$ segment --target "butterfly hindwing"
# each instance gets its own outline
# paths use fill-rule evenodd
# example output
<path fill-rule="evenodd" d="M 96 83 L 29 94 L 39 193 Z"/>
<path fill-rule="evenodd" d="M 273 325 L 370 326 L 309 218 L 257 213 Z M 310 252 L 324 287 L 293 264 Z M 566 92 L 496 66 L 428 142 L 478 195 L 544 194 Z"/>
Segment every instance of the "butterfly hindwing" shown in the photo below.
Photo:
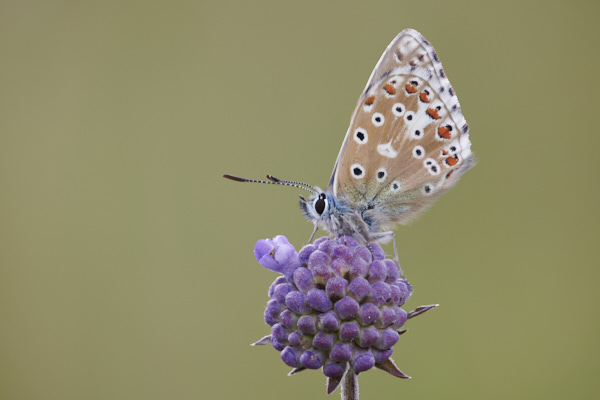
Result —
<path fill-rule="evenodd" d="M 337 199 L 358 210 L 372 209 L 373 218 L 379 219 L 381 226 L 407 222 L 455 183 L 461 175 L 474 164 L 468 136 L 468 127 L 462 115 L 458 101 L 433 48 L 420 34 L 412 30 L 405 30 L 396 37 L 388 47 L 377 64 L 354 111 L 348 131 L 338 157 L 332 178 L 333 192 Z"/>

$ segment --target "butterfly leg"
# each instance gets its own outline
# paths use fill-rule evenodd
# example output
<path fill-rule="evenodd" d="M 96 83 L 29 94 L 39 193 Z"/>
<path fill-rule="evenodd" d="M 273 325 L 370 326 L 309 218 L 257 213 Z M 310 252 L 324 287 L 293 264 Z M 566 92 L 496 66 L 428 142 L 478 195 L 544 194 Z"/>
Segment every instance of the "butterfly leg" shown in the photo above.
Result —
<path fill-rule="evenodd" d="M 400 266 L 397 248 L 395 240 L 395 233 L 393 232 L 391 232 L 392 240 L 394 251 L 394 260 L 398 268 L 400 275 L 404 280 L 405 278 L 402 269 Z"/>
<path fill-rule="evenodd" d="M 398 268 L 400 275 L 404 280 L 405 278 L 402 269 L 400 266 L 397 248 L 395 240 L 395 234 L 392 230 L 387 232 L 383 232 L 379 234 L 379 238 L 391 237 L 394 251 L 394 261 L 396 264 Z"/>
<path fill-rule="evenodd" d="M 314 226 L 314 229 L 309 239 L 308 244 L 311 244 L 318 229 L 318 225 L 316 223 Z"/>

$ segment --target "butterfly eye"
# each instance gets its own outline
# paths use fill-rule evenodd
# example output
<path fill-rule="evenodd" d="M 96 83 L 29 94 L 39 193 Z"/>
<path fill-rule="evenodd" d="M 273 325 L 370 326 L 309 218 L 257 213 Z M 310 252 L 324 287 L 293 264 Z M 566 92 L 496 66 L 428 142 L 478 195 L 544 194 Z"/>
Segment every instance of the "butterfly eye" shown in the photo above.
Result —
<path fill-rule="evenodd" d="M 315 200 L 314 207 L 315 211 L 320 215 L 322 215 L 325 210 L 326 206 L 326 195 L 322 192 L 316 201 Z"/>

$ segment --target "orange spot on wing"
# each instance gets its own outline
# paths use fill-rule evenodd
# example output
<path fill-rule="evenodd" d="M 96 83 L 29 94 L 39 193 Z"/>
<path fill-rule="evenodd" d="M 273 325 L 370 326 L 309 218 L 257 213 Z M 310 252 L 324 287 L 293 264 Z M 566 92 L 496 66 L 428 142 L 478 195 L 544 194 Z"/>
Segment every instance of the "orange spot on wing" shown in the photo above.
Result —
<path fill-rule="evenodd" d="M 455 166 L 458 162 L 458 157 L 456 156 L 452 157 L 450 157 L 446 158 L 445 162 L 450 166 Z"/>
<path fill-rule="evenodd" d="M 454 170 L 450 170 L 446 175 L 446 179 L 447 179 L 453 174 Z"/>
<path fill-rule="evenodd" d="M 395 87 L 389 84 L 387 84 L 384 86 L 384 90 L 390 95 L 395 95 L 396 93 L 396 91 Z"/>
<path fill-rule="evenodd" d="M 431 101 L 427 98 L 427 94 L 425 92 L 421 92 L 420 95 L 420 100 L 423 102 L 428 103 Z"/>
<path fill-rule="evenodd" d="M 446 127 L 444 126 L 440 126 L 437 131 L 439 136 L 442 138 L 447 139 L 451 139 L 451 137 L 450 130 Z"/>
<path fill-rule="evenodd" d="M 375 99 L 375 96 L 373 95 L 369 97 L 368 97 L 365 102 L 364 104 L 368 106 L 373 104 Z"/>
<path fill-rule="evenodd" d="M 448 155 L 448 151 L 444 150 L 442 150 L 442 155 Z"/>
<path fill-rule="evenodd" d="M 412 94 L 416 93 L 417 91 L 417 87 L 409 83 L 405 85 L 407 93 Z"/>
<path fill-rule="evenodd" d="M 432 118 L 436 120 L 441 118 L 438 113 L 438 110 L 433 108 L 428 108 L 426 112 Z"/>

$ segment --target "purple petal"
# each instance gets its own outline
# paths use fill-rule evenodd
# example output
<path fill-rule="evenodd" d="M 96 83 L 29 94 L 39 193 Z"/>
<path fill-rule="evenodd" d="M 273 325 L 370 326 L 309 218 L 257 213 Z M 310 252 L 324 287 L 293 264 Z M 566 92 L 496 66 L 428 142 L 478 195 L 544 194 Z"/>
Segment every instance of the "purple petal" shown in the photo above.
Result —
<path fill-rule="evenodd" d="M 295 270 L 293 274 L 293 281 L 299 291 L 303 293 L 307 293 L 311 289 L 315 287 L 315 283 L 313 281 L 313 277 L 311 272 L 307 268 L 301 267 Z"/>
<path fill-rule="evenodd" d="M 397 319 L 396 318 L 396 314 L 393 308 L 392 308 L 385 306 L 381 308 L 381 315 L 379 319 L 377 320 L 376 325 L 379 328 L 385 328 L 395 323 Z M 283 323 L 283 312 L 281 316 L 282 321 Z"/>
<path fill-rule="evenodd" d="M 280 356 L 284 363 L 289 366 L 292 367 L 299 367 L 300 365 L 299 361 L 301 353 L 301 350 L 292 348 L 293 347 L 288 346 L 282 351 Z"/>
<path fill-rule="evenodd" d="M 265 268 L 280 273 L 284 273 L 289 265 L 293 262 L 298 260 L 298 254 L 296 253 L 294 248 L 284 236 L 280 235 L 271 240 L 269 239 L 262 239 L 257 241 L 254 248 L 254 253 L 256 260 Z"/>
<path fill-rule="evenodd" d="M 309 369 L 316 369 L 320 368 L 325 360 L 325 356 L 322 352 L 314 350 L 305 350 L 300 357 L 300 363 L 305 367 Z"/>
<path fill-rule="evenodd" d="M 360 328 L 358 322 L 354 321 L 350 321 L 348 322 L 342 323 L 340 330 L 340 339 L 345 342 L 349 342 L 357 338 L 360 333 Z"/>
<path fill-rule="evenodd" d="M 395 322 L 393 326 L 396 330 L 397 329 L 403 326 L 406 321 L 408 317 L 407 312 L 403 309 L 399 307 L 397 307 L 393 310 L 395 310 Z"/>
<path fill-rule="evenodd" d="M 321 312 L 325 312 L 331 309 L 333 305 L 331 301 L 324 290 L 320 289 L 312 288 L 314 289 L 309 290 L 307 294 L 307 302 L 310 307 L 317 311 Z"/>
<path fill-rule="evenodd" d="M 344 373 L 346 368 L 346 364 L 341 364 L 329 362 L 323 367 L 323 371 L 324 375 L 330 378 L 341 377 Z"/>
<path fill-rule="evenodd" d="M 279 342 L 279 341 L 272 337 L 271 342 L 272 345 L 276 350 L 281 352 L 285 347 L 285 344 Z"/>
<path fill-rule="evenodd" d="M 352 254 L 350 250 L 347 246 L 338 245 L 333 249 L 332 254 L 334 257 L 344 259 L 342 260 L 348 261 L 352 258 Z"/>
<path fill-rule="evenodd" d="M 293 246 L 289 242 L 286 237 L 280 235 L 275 237 L 273 241 L 276 244 L 277 248 L 275 255 L 275 260 L 279 263 L 283 265 L 287 265 L 290 263 L 298 260 L 298 255 Z"/>
<path fill-rule="evenodd" d="M 311 315 L 304 315 L 298 319 L 297 326 L 300 331 L 305 334 L 309 334 L 314 335 L 317 331 L 316 321 L 316 317 L 315 317 Z"/>
<path fill-rule="evenodd" d="M 291 346 L 297 347 L 301 347 L 304 342 L 304 338 L 301 332 L 297 331 L 294 331 L 289 334 L 287 339 Z"/>
<path fill-rule="evenodd" d="M 376 304 L 380 306 L 386 303 L 391 296 L 391 287 L 387 283 L 379 281 L 380 282 L 375 282 L 372 286 L 371 290 L 371 294 L 368 299 L 372 300 Z"/>
<path fill-rule="evenodd" d="M 387 350 L 392 348 L 397 342 L 399 338 L 399 333 L 395 330 L 391 328 L 386 328 L 381 334 L 378 342 L 376 347 L 381 350 Z"/>
<path fill-rule="evenodd" d="M 399 271 L 395 263 L 391 260 L 387 260 L 383 261 L 385 262 L 388 272 L 387 271 L 388 276 L 385 281 L 389 284 L 392 284 L 398 279 L 399 275 Z"/>
<path fill-rule="evenodd" d="M 301 249 L 299 253 L 299 259 L 302 263 L 306 264 L 307 263 L 310 256 L 317 248 L 313 245 L 312 244 L 308 244 Z"/>
<path fill-rule="evenodd" d="M 370 250 L 365 246 L 358 246 L 355 248 L 354 257 L 356 258 L 358 257 L 362 259 L 369 265 L 372 261 L 372 255 Z"/>
<path fill-rule="evenodd" d="M 332 277 L 327 281 L 326 286 L 326 292 L 329 297 L 335 301 L 344 297 L 346 293 L 348 286 L 348 281 L 340 277 Z"/>
<path fill-rule="evenodd" d="M 367 328 L 362 329 L 360 334 L 357 340 L 357 344 L 363 348 L 367 348 L 373 346 L 378 341 L 379 337 L 379 333 L 376 327 L 371 326 Z"/>
<path fill-rule="evenodd" d="M 376 365 L 378 364 L 382 364 L 389 359 L 389 358 L 393 353 L 393 349 L 383 350 L 378 350 L 373 348 L 371 350 L 374 356 Z"/>
<path fill-rule="evenodd" d="M 388 269 L 385 263 L 381 260 L 374 260 L 370 265 L 369 273 L 368 277 L 369 283 L 374 284 L 372 283 L 383 281 L 387 278 L 388 273 Z"/>
<path fill-rule="evenodd" d="M 271 330 L 273 339 L 274 337 L 278 342 L 283 342 L 287 341 L 287 335 L 288 337 L 287 331 L 285 327 L 279 323 L 277 323 L 273 325 Z"/>
<path fill-rule="evenodd" d="M 283 235 L 278 235 L 273 238 L 273 240 L 274 244 L 278 246 L 288 245 L 292 245 L 291 244 L 287 238 Z"/>
<path fill-rule="evenodd" d="M 375 360 L 373 355 L 369 350 L 365 351 L 359 352 L 357 356 L 356 355 L 352 361 L 353 369 L 356 373 L 364 372 L 372 368 L 375 364 Z"/>
<path fill-rule="evenodd" d="M 282 312 L 281 311 L 280 318 L 281 324 L 288 329 L 293 329 L 296 325 L 298 317 L 292 312 L 288 309 L 287 309 Z"/>
<path fill-rule="evenodd" d="M 336 362 L 346 362 L 351 360 L 352 356 L 352 346 L 348 343 L 336 343 L 330 353 L 330 359 Z"/>
<path fill-rule="evenodd" d="M 358 319 L 360 323 L 364 326 L 370 325 L 375 323 L 380 317 L 380 312 L 377 306 L 371 303 L 365 303 L 360 306 L 360 310 L 358 312 Z"/>
<path fill-rule="evenodd" d="M 339 317 L 343 320 L 352 318 L 358 311 L 360 306 L 357 301 L 350 297 L 346 296 L 340 300 L 335 303 L 334 307 L 335 311 Z"/>
<path fill-rule="evenodd" d="M 285 301 L 285 305 L 293 312 L 297 314 L 307 314 L 310 308 L 305 305 L 305 296 L 301 293 L 297 291 L 292 291 L 286 295 Z"/>
<path fill-rule="evenodd" d="M 312 346 L 318 349 L 325 350 L 330 350 L 333 346 L 335 342 L 336 337 L 332 334 L 327 334 L 323 332 L 317 332 L 313 339 Z"/>
<path fill-rule="evenodd" d="M 374 259 L 377 260 L 384 260 L 385 258 L 385 253 L 379 244 L 375 243 L 370 243 L 369 246 L 370 249 Z"/>
<path fill-rule="evenodd" d="M 332 332 L 339 330 L 340 326 L 340 321 L 337 315 L 334 311 L 329 311 L 318 316 L 318 322 L 319 328 L 325 331 Z"/>
<path fill-rule="evenodd" d="M 275 247 L 271 239 L 261 239 L 256 242 L 254 249 L 254 254 L 257 260 L 259 260 L 264 256 L 269 254 Z"/>
<path fill-rule="evenodd" d="M 366 279 L 359 277 L 352 280 L 349 285 L 348 291 L 351 296 L 358 301 L 362 301 L 371 291 L 371 286 Z"/>

